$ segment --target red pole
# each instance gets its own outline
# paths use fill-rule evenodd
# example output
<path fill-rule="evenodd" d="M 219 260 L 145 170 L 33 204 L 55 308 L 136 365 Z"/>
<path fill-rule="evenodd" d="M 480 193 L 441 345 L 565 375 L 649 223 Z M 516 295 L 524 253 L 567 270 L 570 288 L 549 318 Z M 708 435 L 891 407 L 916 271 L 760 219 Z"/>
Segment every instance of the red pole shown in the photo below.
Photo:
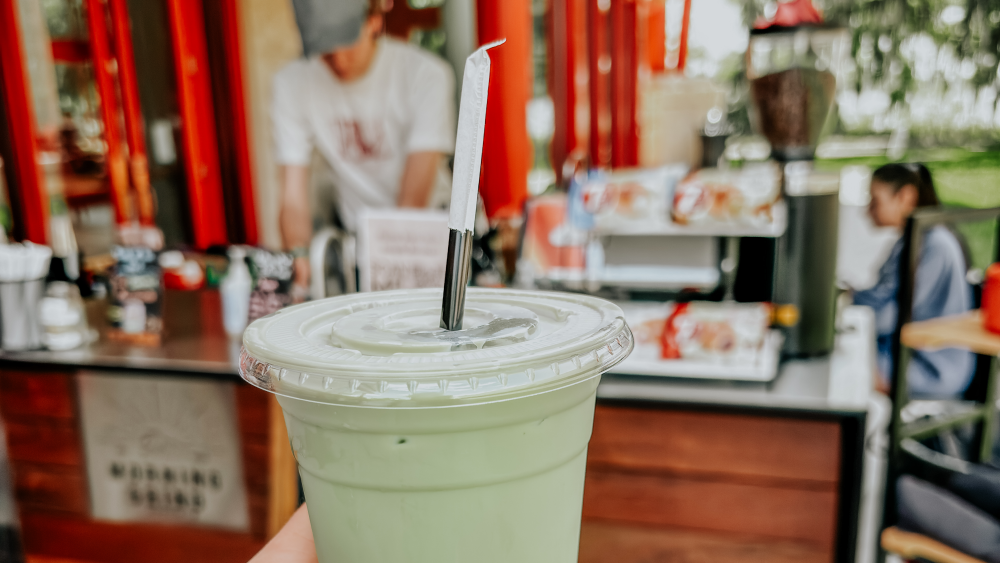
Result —
<path fill-rule="evenodd" d="M 665 24 L 670 28 L 666 35 L 665 40 L 668 45 L 666 52 L 667 61 L 665 67 L 668 72 L 683 73 L 686 63 L 688 34 L 691 8 L 691 0 L 666 0 L 666 15 Z M 671 18 L 680 17 L 679 25 Z M 683 1 L 683 7 L 679 4 Z M 677 12 L 679 5 L 680 13 Z"/>
<path fill-rule="evenodd" d="M 666 11 L 665 0 L 651 0 L 648 4 L 648 9 L 646 54 L 647 62 L 651 72 L 661 72 L 665 70 L 666 47 Z"/>
<path fill-rule="evenodd" d="M 55 62 L 76 63 L 87 63 L 91 61 L 92 57 L 90 51 L 90 47 L 88 41 L 72 40 L 54 40 L 50 42 L 52 50 L 53 59 Z"/>
<path fill-rule="evenodd" d="M 549 85 L 555 108 L 555 133 L 552 145 L 553 166 L 561 181 L 566 157 L 576 150 L 587 151 L 590 129 L 589 77 L 587 47 L 587 0 L 553 0 L 550 22 L 550 48 L 551 58 Z"/>
<path fill-rule="evenodd" d="M 253 169 L 251 162 L 251 137 L 247 121 L 247 114 L 241 52 L 239 9 L 238 0 L 217 0 L 221 2 L 223 27 L 222 31 L 225 47 L 227 77 L 229 82 L 230 106 L 229 110 L 233 115 L 233 136 L 238 186 L 240 196 L 243 243 L 256 246 L 259 237 L 255 204 Z"/>
<path fill-rule="evenodd" d="M 611 77 L 612 67 L 611 40 L 609 28 L 611 0 L 587 0 L 590 50 L 589 54 L 590 102 L 590 153 L 593 166 L 600 168 L 610 168 L 612 164 L 612 141 Z"/>
<path fill-rule="evenodd" d="M 573 0 L 552 0 L 548 17 L 546 22 L 549 59 L 547 82 L 550 96 L 554 107 L 554 133 L 551 145 L 552 164 L 558 180 L 562 182 L 562 165 L 572 148 L 573 134 L 572 108 L 574 107 L 571 63 L 573 55 L 569 37 L 572 32 L 570 28 L 569 13 Z"/>
<path fill-rule="evenodd" d="M 532 82 L 531 50 L 532 46 L 532 17 L 530 0 L 478 0 L 478 36 L 480 44 L 506 38 L 507 43 L 491 52 L 491 74 L 489 86 L 480 190 L 488 216 L 493 220 L 521 216 L 527 196 L 527 176 L 531 166 L 532 150 L 526 123 L 526 106 L 531 96 Z"/>
<path fill-rule="evenodd" d="M 147 152 L 144 133 L 144 124 L 141 107 L 135 65 L 131 29 L 126 0 L 108 0 L 114 36 L 114 43 L 118 64 L 118 73 L 129 152 L 131 175 L 136 194 L 139 219 L 143 226 L 152 226 L 156 223 L 152 192 L 150 184 Z"/>
<path fill-rule="evenodd" d="M 168 0 L 167 4 L 178 88 L 178 94 L 182 126 L 183 148 L 190 209 L 190 220 L 194 247 L 201 249 L 216 244 L 227 244 L 227 237 L 214 110 L 212 102 L 203 8 L 201 0 Z"/>
<path fill-rule="evenodd" d="M 684 0 L 685 4 L 684 3 L 683 21 L 682 25 L 680 49 L 678 59 L 677 69 L 679 72 L 683 72 L 685 68 L 688 49 L 688 39 L 691 5 L 691 0 Z"/>
<path fill-rule="evenodd" d="M 0 98 L 9 136 L 2 155 L 8 159 L 4 163 L 4 168 L 8 169 L 8 190 L 14 208 L 15 218 L 14 226 L 16 238 L 46 245 L 48 238 L 48 201 L 47 192 L 36 160 L 37 148 L 35 114 L 30 95 L 30 85 L 24 65 L 24 53 L 21 41 L 21 32 L 16 1 L 0 1 Z"/>
<path fill-rule="evenodd" d="M 611 2 L 612 42 L 612 73 L 611 98 L 612 108 L 611 161 L 614 168 L 638 165 L 638 131 L 636 121 L 638 65 L 637 46 L 637 7 L 634 1 L 619 0 Z"/>
<path fill-rule="evenodd" d="M 573 0 L 568 14 L 569 20 L 569 41 L 573 55 L 568 66 L 571 71 L 572 86 L 570 90 L 574 101 L 573 112 L 570 116 L 570 122 L 574 124 L 572 130 L 573 134 L 570 138 L 570 147 L 587 152 L 590 138 L 590 93 L 589 89 L 590 75 L 588 49 L 587 0 Z"/>
<path fill-rule="evenodd" d="M 132 218 L 131 207 L 129 199 L 129 177 L 124 144 L 120 129 L 120 116 L 115 78 L 117 64 L 112 55 L 109 40 L 109 35 L 104 4 L 101 0 L 86 0 L 87 18 L 95 81 L 100 101 L 100 106 L 104 130 L 104 141 L 107 146 L 106 163 L 117 224 L 128 223 Z"/>

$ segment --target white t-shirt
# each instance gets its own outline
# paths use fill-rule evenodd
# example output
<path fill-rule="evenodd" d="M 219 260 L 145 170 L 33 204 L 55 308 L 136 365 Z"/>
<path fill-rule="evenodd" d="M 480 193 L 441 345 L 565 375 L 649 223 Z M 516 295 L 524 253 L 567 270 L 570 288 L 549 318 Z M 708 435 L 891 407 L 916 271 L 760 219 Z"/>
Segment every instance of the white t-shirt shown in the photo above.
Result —
<path fill-rule="evenodd" d="M 454 78 L 450 67 L 441 59 L 415 46 L 388 38 L 380 38 L 371 66 L 366 75 L 345 84 L 317 57 L 291 62 L 275 75 L 272 114 L 278 164 L 308 166 L 314 147 L 327 160 L 332 171 L 341 218 L 349 230 L 355 231 L 357 215 L 363 207 L 388 208 L 395 207 L 407 156 L 413 152 L 432 151 L 450 154 L 455 150 Z M 448 183 L 447 174 L 438 174 L 438 183 Z"/>

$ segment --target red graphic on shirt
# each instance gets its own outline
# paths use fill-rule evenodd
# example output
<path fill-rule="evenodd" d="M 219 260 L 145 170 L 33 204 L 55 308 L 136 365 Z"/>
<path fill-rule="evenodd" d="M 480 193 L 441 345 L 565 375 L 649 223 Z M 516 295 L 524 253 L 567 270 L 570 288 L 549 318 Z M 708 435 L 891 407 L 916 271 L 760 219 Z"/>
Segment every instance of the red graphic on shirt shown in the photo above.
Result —
<path fill-rule="evenodd" d="M 359 120 L 342 119 L 336 123 L 340 134 L 341 152 L 346 159 L 356 160 L 383 159 L 388 157 L 388 151 L 385 145 L 385 134 L 384 125 L 381 120 L 376 120 L 364 122 Z"/>

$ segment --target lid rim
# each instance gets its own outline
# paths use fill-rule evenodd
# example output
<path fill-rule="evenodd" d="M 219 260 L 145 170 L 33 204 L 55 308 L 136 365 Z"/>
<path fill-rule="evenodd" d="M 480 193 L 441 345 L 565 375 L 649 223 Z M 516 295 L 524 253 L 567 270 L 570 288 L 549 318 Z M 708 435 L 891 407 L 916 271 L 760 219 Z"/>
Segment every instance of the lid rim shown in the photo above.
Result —
<path fill-rule="evenodd" d="M 490 347 L 488 339 L 466 350 L 392 353 L 394 340 L 385 353 L 362 354 L 335 341 L 328 350 L 323 339 L 328 327 L 360 311 L 410 302 L 417 308 L 440 296 L 441 290 L 417 290 L 344 296 L 292 307 L 256 321 L 246 330 L 239 365 L 240 376 L 248 383 L 272 393 L 301 400 L 327 404 L 398 408 L 423 408 L 492 402 L 526 396 L 596 377 L 629 355 L 635 343 L 620 308 L 605 300 L 589 296 L 550 292 L 470 288 L 469 299 L 488 307 L 516 301 L 535 314 L 544 311 L 546 325 L 535 337 Z M 406 349 L 407 335 L 423 334 L 403 326 L 401 347 Z M 308 323 L 321 316 L 323 322 Z"/>
<path fill-rule="evenodd" d="M 354 366 L 331 367 L 331 364 L 314 361 L 273 363 L 266 361 L 274 367 L 299 371 L 313 371 L 312 375 L 323 377 L 374 377 L 369 368 L 372 364 L 361 364 Z M 394 377 L 400 375 L 416 373 L 432 373 L 440 371 L 440 365 L 429 363 L 397 363 L 380 363 L 378 377 Z M 589 355 L 595 347 L 603 347 L 602 343 L 609 338 L 594 337 L 581 340 L 567 348 L 564 355 L 569 359 Z M 466 367 L 460 372 L 453 372 L 451 376 L 456 377 L 466 374 L 471 376 L 483 371 L 494 371 L 495 367 L 489 364 L 489 360 L 459 360 L 454 363 L 460 365 L 464 363 L 472 364 L 479 363 L 480 367 Z M 243 350 L 261 362 L 260 356 L 274 351 L 273 347 L 265 346 L 248 346 L 244 343 Z M 542 349 L 534 353 L 520 355 L 521 359 L 526 361 L 536 358 L 543 360 L 552 356 L 552 351 Z M 395 354 L 387 357 L 418 357 L 422 354 Z M 426 353 L 425 355 L 451 353 L 452 352 Z M 627 325 L 622 321 L 621 327 L 626 329 Z M 570 353 L 584 350 L 588 352 Z"/>
<path fill-rule="evenodd" d="M 318 404 L 347 407 L 386 409 L 411 409 L 416 410 L 483 405 L 531 397 L 569 387 L 589 380 L 602 375 L 625 359 L 634 349 L 634 339 L 631 332 L 626 326 L 619 338 L 626 337 L 627 341 L 621 349 L 613 354 L 612 360 L 575 373 L 571 376 L 558 377 L 533 385 L 511 387 L 499 392 L 487 392 L 458 395 L 423 393 L 402 397 L 336 394 L 332 393 L 324 394 L 323 400 L 319 399 L 320 391 L 309 393 L 317 397 L 298 396 L 275 388 L 273 380 L 269 378 L 263 379 L 250 375 L 251 369 L 244 369 L 244 356 L 241 351 L 240 377 L 247 383 L 274 395 Z M 311 378 L 312 374 L 297 372 L 287 374 L 288 379 L 304 376 Z M 322 379 L 322 375 L 315 378 Z"/>

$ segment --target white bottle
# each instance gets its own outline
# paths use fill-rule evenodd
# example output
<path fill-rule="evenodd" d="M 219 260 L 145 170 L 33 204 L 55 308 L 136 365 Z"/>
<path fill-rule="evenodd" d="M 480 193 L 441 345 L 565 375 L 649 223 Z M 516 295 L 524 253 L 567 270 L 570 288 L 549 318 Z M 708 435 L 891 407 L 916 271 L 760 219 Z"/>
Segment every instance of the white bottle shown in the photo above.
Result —
<path fill-rule="evenodd" d="M 245 260 L 246 252 L 242 246 L 231 246 L 228 252 L 230 263 L 225 277 L 220 284 L 224 328 L 228 335 L 235 337 L 241 336 L 248 323 L 250 297 L 252 289 L 252 279 Z"/>
<path fill-rule="evenodd" d="M 127 334 L 138 334 L 144 332 L 146 327 L 146 305 L 140 299 L 130 298 L 124 301 L 122 305 L 122 314 L 121 331 Z"/>

